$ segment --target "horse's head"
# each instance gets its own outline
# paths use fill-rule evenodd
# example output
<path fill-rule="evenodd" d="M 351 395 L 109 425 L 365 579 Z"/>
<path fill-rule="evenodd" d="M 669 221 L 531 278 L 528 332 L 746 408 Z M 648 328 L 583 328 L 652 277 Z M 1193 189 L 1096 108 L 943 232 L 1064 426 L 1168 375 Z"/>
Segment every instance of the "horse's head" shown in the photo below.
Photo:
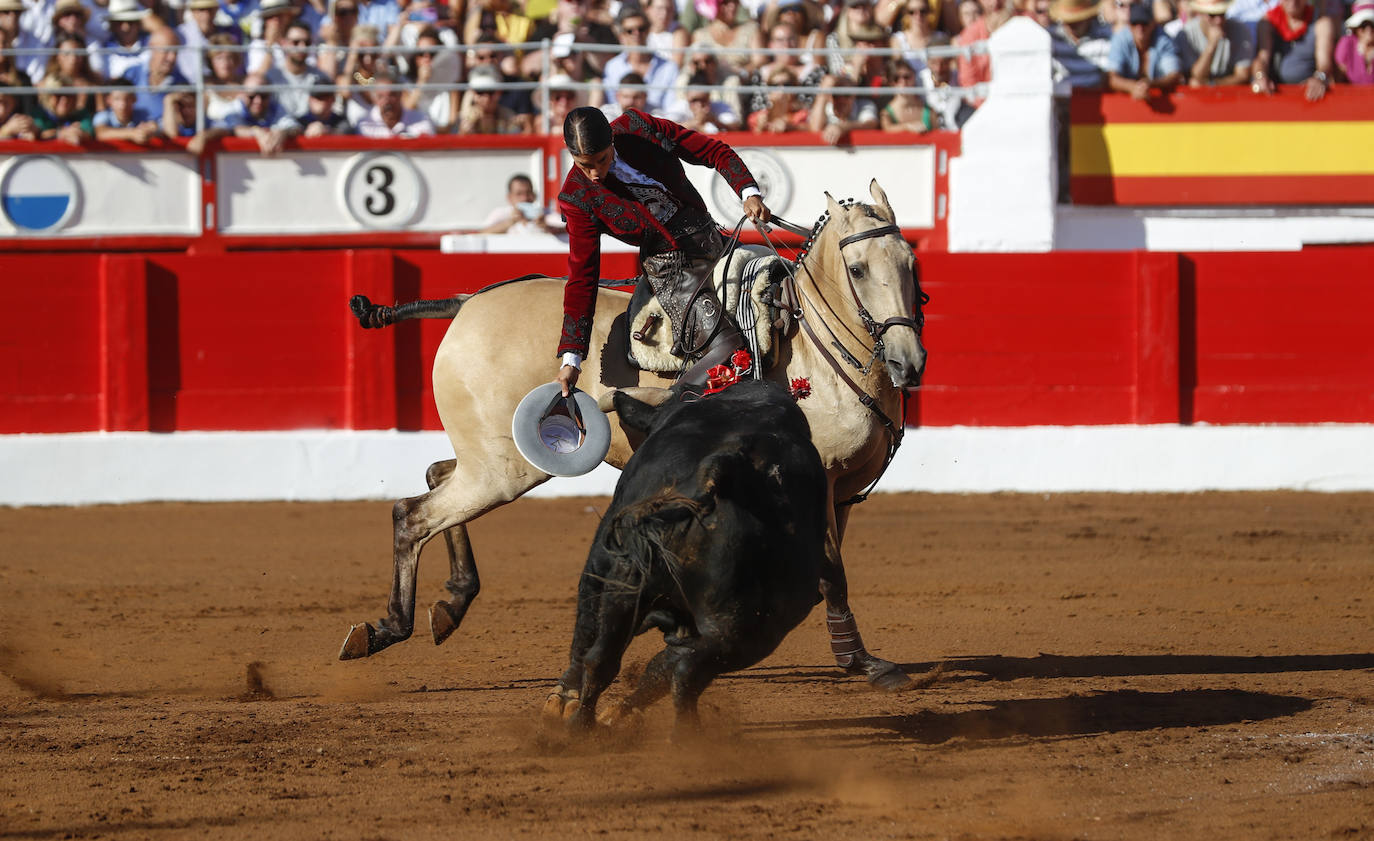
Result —
<path fill-rule="evenodd" d="M 919 385 L 925 367 L 926 355 L 921 338 L 924 317 L 922 309 L 926 299 L 919 287 L 915 255 L 901 234 L 887 196 L 875 179 L 869 184 L 874 205 L 856 203 L 841 205 L 826 193 L 830 221 L 827 226 L 832 254 L 834 281 L 840 288 L 850 290 L 858 316 L 874 343 L 878 356 L 884 363 L 895 388 L 910 388 Z"/>

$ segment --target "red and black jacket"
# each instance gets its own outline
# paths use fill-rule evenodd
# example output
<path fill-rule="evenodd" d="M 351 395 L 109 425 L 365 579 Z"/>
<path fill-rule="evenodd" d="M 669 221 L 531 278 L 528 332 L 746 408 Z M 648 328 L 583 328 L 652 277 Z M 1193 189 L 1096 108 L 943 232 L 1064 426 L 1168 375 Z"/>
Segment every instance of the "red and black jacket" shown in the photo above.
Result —
<path fill-rule="evenodd" d="M 604 233 L 633 246 L 656 240 L 675 248 L 675 240 L 641 203 L 635 200 L 613 175 L 594 184 L 575 165 L 567 176 L 558 198 L 560 211 L 566 222 L 570 240 L 563 327 L 557 355 L 571 351 L 587 357 L 600 270 L 600 236 Z M 721 174 L 737 195 L 757 183 L 739 156 L 726 143 L 631 108 L 610 124 L 617 157 L 633 169 L 657 181 L 680 201 L 710 215 L 702 198 L 686 177 L 683 162 L 711 167 Z"/>

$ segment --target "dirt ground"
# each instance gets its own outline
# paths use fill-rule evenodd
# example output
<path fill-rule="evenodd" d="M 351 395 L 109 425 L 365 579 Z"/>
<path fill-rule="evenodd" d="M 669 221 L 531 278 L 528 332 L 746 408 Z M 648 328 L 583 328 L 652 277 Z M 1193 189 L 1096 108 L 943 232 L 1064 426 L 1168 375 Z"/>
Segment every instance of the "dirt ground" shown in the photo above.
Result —
<path fill-rule="evenodd" d="M 441 648 L 431 644 L 426 620 L 413 639 L 364 661 L 335 660 L 350 623 L 380 617 L 390 580 L 390 504 L 153 505 L 0 511 L 0 838 L 221 839 L 683 838 L 968 839 L 1372 839 L 1374 827 L 1374 495 L 1267 493 L 1176 495 L 877 495 L 856 512 L 846 548 L 855 610 L 870 648 L 920 675 L 945 664 L 934 686 L 884 695 L 833 669 L 820 608 L 759 667 L 719 680 L 702 699 L 708 734 L 696 743 L 669 745 L 670 709 L 655 707 L 639 730 L 579 742 L 539 726 L 538 712 L 567 655 L 577 574 L 604 499 L 522 500 L 473 526 L 484 590 L 458 633 Z M 420 613 L 440 595 L 446 564 L 436 542 L 421 562 Z M 659 642 L 640 637 L 626 662 L 643 663 Z"/>

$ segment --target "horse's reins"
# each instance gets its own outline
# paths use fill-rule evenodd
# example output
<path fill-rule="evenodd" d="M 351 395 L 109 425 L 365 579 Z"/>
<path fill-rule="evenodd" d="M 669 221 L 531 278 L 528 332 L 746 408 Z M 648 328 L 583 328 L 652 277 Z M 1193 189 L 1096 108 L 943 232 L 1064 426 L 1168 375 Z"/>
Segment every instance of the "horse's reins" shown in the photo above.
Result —
<path fill-rule="evenodd" d="M 787 260 L 783 257 L 790 288 L 785 288 L 784 295 L 791 299 L 788 303 L 794 315 L 829 365 L 856 396 L 861 404 L 877 415 L 888 433 L 888 445 L 883 466 L 869 486 L 839 505 L 852 505 L 866 500 L 891 464 L 904 436 L 904 422 L 896 423 L 882 411 L 878 401 L 851 378 L 825 344 L 805 316 L 803 305 L 805 297 Z M 867 312 L 847 270 L 846 279 L 862 323 L 875 343 L 868 365 L 863 365 L 849 352 L 831 327 L 822 320 L 822 324 L 831 335 L 832 341 L 853 367 L 866 374 L 883 351 L 882 336 L 891 326 L 911 327 L 918 335 L 923 331 L 924 313 L 919 311 L 916 318 L 896 316 L 879 323 Z M 842 251 L 845 246 L 859 241 L 891 235 L 902 236 L 897 225 L 886 225 L 847 236 L 840 239 L 837 247 Z M 810 277 L 817 294 L 830 312 L 838 318 L 838 312 L 823 295 L 819 284 L 802 259 L 796 265 Z M 781 228 L 805 236 L 812 232 L 776 217 L 772 222 Z M 901 414 L 905 417 L 907 395 L 905 389 L 899 389 L 901 397 Z M 922 307 L 930 297 L 922 292 L 917 284 L 917 295 Z M 777 253 L 777 247 L 760 227 L 766 243 Z"/>

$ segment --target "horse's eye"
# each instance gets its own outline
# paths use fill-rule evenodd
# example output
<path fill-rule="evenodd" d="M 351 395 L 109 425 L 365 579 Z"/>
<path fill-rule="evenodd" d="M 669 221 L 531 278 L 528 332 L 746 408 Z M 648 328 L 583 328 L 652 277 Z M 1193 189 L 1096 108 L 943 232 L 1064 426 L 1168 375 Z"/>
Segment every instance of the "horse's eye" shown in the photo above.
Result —
<path fill-rule="evenodd" d="M 857 280 L 861 280 L 864 274 L 863 267 L 857 264 L 849 266 L 849 273 L 852 279 Z"/>

